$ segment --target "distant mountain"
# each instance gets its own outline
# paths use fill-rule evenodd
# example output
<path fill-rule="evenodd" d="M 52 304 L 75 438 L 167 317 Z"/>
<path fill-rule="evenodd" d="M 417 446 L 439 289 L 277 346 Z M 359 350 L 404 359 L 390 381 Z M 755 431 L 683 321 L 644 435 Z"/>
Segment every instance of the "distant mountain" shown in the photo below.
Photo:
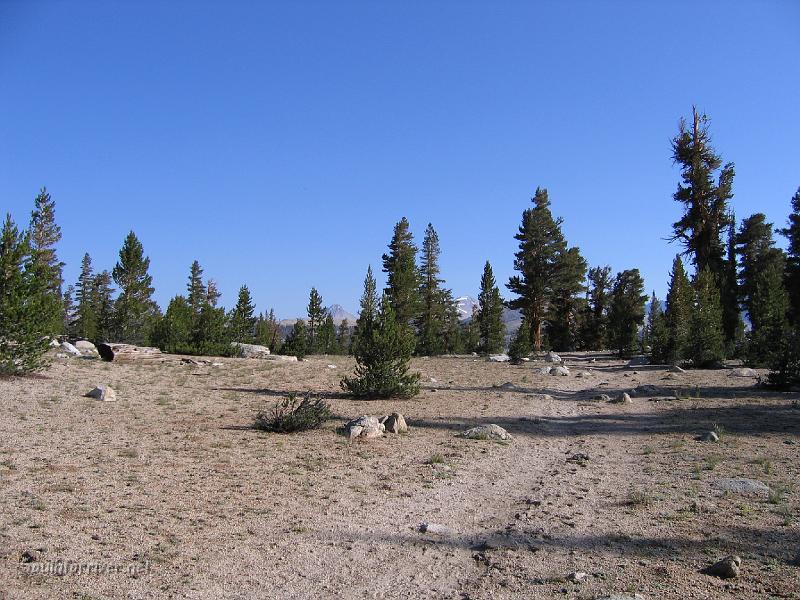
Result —
<path fill-rule="evenodd" d="M 477 300 L 469 296 L 460 296 L 462 297 L 455 298 L 456 306 L 459 316 L 459 321 L 463 321 L 471 319 L 473 312 L 473 308 L 477 309 L 479 305 Z"/>
<path fill-rule="evenodd" d="M 339 325 L 342 321 L 347 320 L 350 326 L 354 326 L 357 319 L 357 316 L 347 311 L 340 304 L 333 304 L 325 309 L 332 315 L 335 324 Z M 290 319 L 283 319 L 279 321 L 279 325 L 284 328 L 291 328 L 299 318 L 292 318 Z M 299 317 L 304 319 L 306 317 Z"/>
<path fill-rule="evenodd" d="M 357 316 L 347 311 L 340 304 L 333 304 L 327 308 L 328 313 L 332 315 L 335 324 L 339 325 L 342 321 L 347 320 L 349 325 L 355 325 L 357 318 Z"/>

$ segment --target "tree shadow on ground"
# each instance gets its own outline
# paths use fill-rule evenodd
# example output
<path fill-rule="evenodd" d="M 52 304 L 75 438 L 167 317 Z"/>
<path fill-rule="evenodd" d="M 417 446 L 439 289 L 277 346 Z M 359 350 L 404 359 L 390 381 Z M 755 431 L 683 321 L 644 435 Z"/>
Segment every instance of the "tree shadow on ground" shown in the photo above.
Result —
<path fill-rule="evenodd" d="M 718 426 L 722 427 L 726 434 L 737 435 L 784 434 L 800 436 L 800 411 L 787 403 L 778 405 L 740 404 L 722 406 L 694 407 L 681 406 L 646 414 L 626 412 L 624 405 L 619 405 L 619 412 L 598 414 L 537 417 L 479 416 L 466 418 L 408 419 L 410 427 L 451 430 L 460 430 L 478 425 L 493 423 L 505 428 L 513 435 L 528 435 L 534 437 L 617 435 L 629 436 L 661 434 L 698 434 Z"/>
<path fill-rule="evenodd" d="M 216 387 L 211 390 L 218 391 L 225 391 L 241 393 L 247 393 L 269 397 L 283 398 L 290 395 L 301 396 L 307 393 L 320 396 L 324 399 L 353 399 L 351 396 L 344 392 L 315 391 L 306 389 L 304 390 L 278 390 L 267 388 L 226 387 Z"/>

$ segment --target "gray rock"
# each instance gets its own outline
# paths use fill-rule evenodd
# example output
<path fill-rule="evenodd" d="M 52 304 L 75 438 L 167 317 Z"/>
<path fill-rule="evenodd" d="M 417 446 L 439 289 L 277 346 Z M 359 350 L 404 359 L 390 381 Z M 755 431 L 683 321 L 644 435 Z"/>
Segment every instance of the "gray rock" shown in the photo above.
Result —
<path fill-rule="evenodd" d="M 729 376 L 738 377 L 752 378 L 759 377 L 757 373 L 754 369 L 750 368 L 736 368 L 731 370 Z"/>
<path fill-rule="evenodd" d="M 75 343 L 76 350 L 77 348 L 84 357 L 96 358 L 100 356 L 96 346 L 92 342 L 85 340 L 80 340 Z"/>
<path fill-rule="evenodd" d="M 601 394 L 594 396 L 592 399 L 596 401 L 607 402 L 612 402 L 612 398 L 607 394 Z"/>
<path fill-rule="evenodd" d="M 65 341 L 60 344 L 60 347 L 64 353 L 69 354 L 67 355 L 78 357 L 82 356 L 81 352 L 73 345 L 66 341 Z"/>
<path fill-rule="evenodd" d="M 535 369 L 534 373 L 541 375 L 549 375 L 550 373 L 550 367 L 542 367 Z"/>
<path fill-rule="evenodd" d="M 58 359 L 66 359 L 68 358 L 67 354 L 60 352 L 58 353 L 56 353 L 55 356 Z"/>
<path fill-rule="evenodd" d="M 511 440 L 512 436 L 503 428 L 495 424 L 488 424 L 486 425 L 481 425 L 467 430 L 458 435 L 462 437 L 470 439 L 493 440 Z"/>
<path fill-rule="evenodd" d="M 576 571 L 568 574 L 566 580 L 570 582 L 577 583 L 583 581 L 589 575 L 585 572 Z"/>
<path fill-rule="evenodd" d="M 630 391 L 630 396 L 635 397 L 658 396 L 671 396 L 673 391 L 650 384 L 645 384 L 636 387 Z"/>
<path fill-rule="evenodd" d="M 677 365 L 672 365 L 669 370 L 672 373 L 685 373 L 684 369 Z"/>
<path fill-rule="evenodd" d="M 761 481 L 743 478 L 737 479 L 719 479 L 712 482 L 713 487 L 723 492 L 745 495 L 755 495 L 764 497 L 768 497 L 771 490 L 768 486 Z"/>
<path fill-rule="evenodd" d="M 395 412 L 388 416 L 387 418 L 383 423 L 386 432 L 396 434 L 408 432 L 408 427 L 403 415 L 397 412 Z"/>
<path fill-rule="evenodd" d="M 738 577 L 741 569 L 741 559 L 739 556 L 731 555 L 723 558 L 706 569 L 705 573 L 724 579 L 729 579 Z"/>
<path fill-rule="evenodd" d="M 58 340 L 54 338 L 50 340 L 49 346 L 52 348 L 56 348 L 60 347 L 60 344 Z"/>
<path fill-rule="evenodd" d="M 487 359 L 491 362 L 508 362 L 510 361 L 510 357 L 506 354 L 500 354 L 496 355 L 490 355 Z"/>
<path fill-rule="evenodd" d="M 443 525 L 435 523 L 428 522 L 424 522 L 419 525 L 419 531 L 422 533 L 427 533 L 446 536 L 454 533 L 452 529 Z"/>
<path fill-rule="evenodd" d="M 517 387 L 514 383 L 510 382 L 506 382 L 498 386 L 494 386 L 500 389 L 507 390 L 509 391 L 517 389 Z"/>
<path fill-rule="evenodd" d="M 349 422 L 344 426 L 344 430 L 349 439 L 362 438 L 368 439 L 380 437 L 384 434 L 385 430 L 384 424 L 380 422 L 378 418 L 373 416 L 364 415 Z"/>
<path fill-rule="evenodd" d="M 555 363 L 561 363 L 562 361 L 561 357 L 557 354 L 551 351 L 550 351 L 546 354 L 545 359 L 546 362 Z"/>
<path fill-rule="evenodd" d="M 568 376 L 570 372 L 566 366 L 555 366 L 550 369 L 549 374 L 553 376 Z"/>
<path fill-rule="evenodd" d="M 268 347 L 262 345 L 239 343 L 241 342 L 231 342 L 231 347 L 238 348 L 241 352 L 243 358 L 262 358 L 270 355 L 270 351 Z"/>
<path fill-rule="evenodd" d="M 334 370 L 338 368 L 337 365 L 332 364 L 328 364 L 327 367 L 329 369 Z"/>
<path fill-rule="evenodd" d="M 586 378 L 591 377 L 592 373 L 588 371 L 581 371 L 576 374 L 576 378 Z"/>
<path fill-rule="evenodd" d="M 628 393 L 624 392 L 610 402 L 617 404 L 629 404 L 632 402 L 631 397 Z"/>
<path fill-rule="evenodd" d="M 647 600 L 646 597 L 638 593 L 631 594 L 629 593 L 615 593 L 606 596 L 598 597 L 597 600 Z"/>
<path fill-rule="evenodd" d="M 708 431 L 695 438 L 698 440 L 696 441 L 710 442 L 714 443 L 719 441 L 719 437 L 717 433 L 713 431 Z"/>
<path fill-rule="evenodd" d="M 116 393 L 110 386 L 104 385 L 100 385 L 88 392 L 85 396 L 88 397 L 107 402 L 111 402 L 116 401 Z"/>

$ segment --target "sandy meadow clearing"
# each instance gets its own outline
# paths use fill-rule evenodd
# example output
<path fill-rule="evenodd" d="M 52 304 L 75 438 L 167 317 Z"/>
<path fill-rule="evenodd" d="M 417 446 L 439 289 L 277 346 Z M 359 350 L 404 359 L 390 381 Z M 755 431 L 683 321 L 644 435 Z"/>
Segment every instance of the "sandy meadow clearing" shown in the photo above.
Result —
<path fill-rule="evenodd" d="M 567 355 L 571 373 L 566 378 L 539 374 L 537 360 L 518 366 L 466 357 L 415 360 L 412 367 L 422 374 L 423 393 L 409 401 L 353 401 L 340 395 L 339 380 L 354 364 L 346 357 L 316 357 L 294 364 L 223 358 L 220 366 L 183 364 L 178 356 L 147 364 L 120 364 L 81 359 L 60 360 L 36 377 L 0 380 L 0 597 L 6 599 L 217 598 L 582 598 L 638 593 L 647 598 L 800 598 L 800 481 L 800 395 L 768 392 L 726 370 L 668 374 L 664 368 L 636 367 L 603 356 Z M 256 413 L 291 392 L 313 390 L 329 398 L 337 418 L 318 431 L 286 435 L 265 433 L 251 428 Z M 345 421 L 365 413 L 378 416 L 394 411 L 405 414 L 410 433 L 350 442 L 336 431 Z M 495 422 L 514 436 L 509 444 L 456 437 L 467 426 Z M 724 580 L 701 571 L 730 553 L 743 559 L 739 578 Z M 101 382 L 117 390 L 117 402 L 102 402 L 81 396 Z M 628 405 L 593 400 L 601 392 L 611 396 L 645 385 Z M 721 436 L 719 442 L 698 442 L 695 437 L 713 429 Z M 730 480 L 743 478 L 764 483 L 769 489 Z M 421 523 L 433 524 L 438 533 L 420 532 Z"/>

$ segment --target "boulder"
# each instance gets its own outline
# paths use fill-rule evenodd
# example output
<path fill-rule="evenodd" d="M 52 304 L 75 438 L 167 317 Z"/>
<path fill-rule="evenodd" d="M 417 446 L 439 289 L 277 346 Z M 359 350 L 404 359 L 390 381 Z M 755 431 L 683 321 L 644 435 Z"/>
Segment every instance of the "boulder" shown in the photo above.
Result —
<path fill-rule="evenodd" d="M 485 440 L 511 440 L 512 436 L 503 428 L 495 424 L 487 424 L 471 428 L 459 434 L 462 438 Z"/>
<path fill-rule="evenodd" d="M 387 433 L 399 434 L 408 432 L 408 427 L 403 415 L 397 412 L 394 412 L 383 420 L 383 424 Z"/>
<path fill-rule="evenodd" d="M 68 355 L 78 357 L 82 356 L 81 352 L 72 344 L 64 340 L 60 345 L 61 350 Z"/>
<path fill-rule="evenodd" d="M 714 443 L 719 441 L 719 437 L 717 433 L 713 431 L 707 431 L 696 438 L 697 441 L 710 442 Z"/>
<path fill-rule="evenodd" d="M 768 497 L 771 491 L 769 487 L 761 481 L 743 478 L 737 478 L 733 479 L 719 479 L 712 482 L 712 486 L 718 490 L 724 492 L 745 495 L 751 495 L 755 496 Z"/>
<path fill-rule="evenodd" d="M 82 356 L 87 357 L 94 358 L 99 357 L 99 352 L 96 346 L 92 342 L 85 340 L 80 340 L 75 342 L 74 346 L 81 352 Z"/>
<path fill-rule="evenodd" d="M 349 439 L 362 438 L 368 439 L 380 437 L 384 434 L 385 430 L 384 424 L 380 422 L 378 418 L 373 416 L 363 415 L 349 422 L 344 427 L 344 431 Z"/>
<path fill-rule="evenodd" d="M 729 376 L 738 377 L 749 378 L 753 378 L 758 377 L 758 373 L 754 369 L 750 368 L 736 368 L 731 370 Z"/>
<path fill-rule="evenodd" d="M 566 366 L 555 366 L 549 369 L 549 374 L 553 376 L 568 376 L 570 372 Z"/>
<path fill-rule="evenodd" d="M 551 367 L 542 367 L 535 369 L 535 373 L 542 375 L 549 375 Z"/>
<path fill-rule="evenodd" d="M 705 573 L 724 579 L 729 579 L 739 577 L 741 566 L 741 559 L 739 556 L 731 555 L 723 558 L 706 569 Z"/>
<path fill-rule="evenodd" d="M 243 358 L 260 358 L 271 355 L 268 347 L 254 344 L 248 344 L 237 342 L 232 342 L 230 347 L 238 348 L 240 351 Z"/>
<path fill-rule="evenodd" d="M 101 384 L 90 391 L 84 396 L 103 401 L 110 402 L 116 401 L 116 394 L 114 390 L 109 386 Z"/>
<path fill-rule="evenodd" d="M 546 362 L 557 363 L 561 363 L 562 361 L 561 357 L 557 354 L 551 351 L 550 351 L 546 354 L 545 359 Z"/>
<path fill-rule="evenodd" d="M 505 354 L 499 354 L 497 355 L 490 355 L 487 359 L 491 362 L 508 362 L 511 360 L 510 359 L 509 355 Z"/>

